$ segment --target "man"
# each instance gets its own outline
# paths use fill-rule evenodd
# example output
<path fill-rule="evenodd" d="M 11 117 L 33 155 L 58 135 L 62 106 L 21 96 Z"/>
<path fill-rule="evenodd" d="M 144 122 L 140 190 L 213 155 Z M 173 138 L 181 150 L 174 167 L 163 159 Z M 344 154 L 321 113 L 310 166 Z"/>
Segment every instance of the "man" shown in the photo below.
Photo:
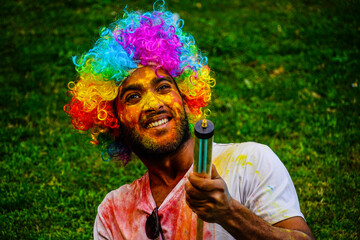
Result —
<path fill-rule="evenodd" d="M 124 18 L 111 25 L 109 29 L 103 29 L 101 36 L 93 48 L 78 61 L 74 60 L 81 79 L 75 84 L 69 84 L 73 97 L 72 102 L 64 108 L 72 116 L 74 127 L 83 130 L 92 130 L 93 143 L 99 143 L 97 138 L 100 133 L 107 133 L 114 137 L 114 144 L 110 145 L 108 152 L 110 156 L 121 158 L 126 164 L 132 151 L 140 158 L 148 170 L 143 177 L 108 194 L 99 206 L 94 228 L 95 239 L 182 239 L 195 239 L 197 217 L 205 220 L 203 239 L 314 239 L 301 213 L 294 187 L 284 166 L 272 151 L 266 146 L 254 143 L 232 144 L 214 144 L 212 175 L 211 179 L 203 178 L 192 173 L 194 140 L 191 136 L 189 122 L 192 124 L 202 116 L 202 109 L 210 100 L 210 89 L 214 81 L 210 76 L 210 71 L 206 64 L 206 60 L 197 49 L 191 35 L 183 33 L 181 21 L 174 23 L 171 13 L 154 7 L 154 11 L 145 13 L 135 12 L 126 12 Z"/>

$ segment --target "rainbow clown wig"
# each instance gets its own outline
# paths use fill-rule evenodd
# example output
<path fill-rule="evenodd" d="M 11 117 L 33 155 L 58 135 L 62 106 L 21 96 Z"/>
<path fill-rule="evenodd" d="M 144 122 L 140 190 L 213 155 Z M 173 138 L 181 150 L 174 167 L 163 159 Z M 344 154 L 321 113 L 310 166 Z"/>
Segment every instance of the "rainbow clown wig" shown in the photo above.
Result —
<path fill-rule="evenodd" d="M 164 1 L 157 0 L 154 4 L 152 12 L 129 11 L 125 10 L 122 18 L 110 24 L 108 28 L 104 27 L 100 30 L 100 37 L 96 42 L 94 47 L 80 57 L 72 57 L 80 78 L 75 82 L 71 81 L 68 85 L 72 98 L 71 102 L 64 106 L 64 110 L 71 116 L 74 128 L 84 131 L 90 130 L 92 138 L 91 142 L 97 146 L 99 133 L 110 133 L 119 127 L 119 122 L 114 112 L 113 103 L 118 94 L 118 88 L 127 77 L 140 66 L 152 65 L 165 70 L 173 77 L 177 84 L 185 102 L 190 110 L 188 117 L 191 125 L 204 116 L 203 108 L 208 105 L 211 98 L 211 87 L 215 86 L 215 81 L 210 75 L 210 70 L 207 64 L 207 58 L 203 56 L 195 44 L 195 40 L 191 34 L 181 31 L 185 22 L 181 19 L 176 21 L 172 13 L 164 10 Z M 128 160 L 128 151 L 123 149 L 117 142 L 109 145 L 107 151 L 110 158 L 120 156 L 125 165 Z"/>

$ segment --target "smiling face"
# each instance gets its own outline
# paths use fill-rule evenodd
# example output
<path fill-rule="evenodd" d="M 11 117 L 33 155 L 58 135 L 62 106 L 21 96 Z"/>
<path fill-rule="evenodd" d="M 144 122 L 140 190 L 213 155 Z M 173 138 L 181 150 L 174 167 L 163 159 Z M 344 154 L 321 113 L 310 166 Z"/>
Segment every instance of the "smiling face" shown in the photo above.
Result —
<path fill-rule="evenodd" d="M 133 151 L 139 155 L 158 154 L 167 154 L 176 151 L 180 146 L 190 138 L 188 123 L 182 99 L 175 83 L 171 76 L 161 69 L 157 70 L 158 76 L 157 76 L 153 67 L 149 66 L 145 66 L 136 70 L 119 88 L 119 94 L 116 100 L 116 108 L 120 122 L 120 138 L 131 147 Z"/>

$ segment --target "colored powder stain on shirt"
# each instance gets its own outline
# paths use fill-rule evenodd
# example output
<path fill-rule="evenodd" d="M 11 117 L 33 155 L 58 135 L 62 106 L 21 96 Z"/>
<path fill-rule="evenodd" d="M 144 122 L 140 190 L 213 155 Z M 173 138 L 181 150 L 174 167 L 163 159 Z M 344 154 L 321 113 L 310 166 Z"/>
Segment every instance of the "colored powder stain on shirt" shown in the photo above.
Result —
<path fill-rule="evenodd" d="M 125 185 L 121 188 L 114 191 L 109 194 L 98 210 L 98 222 L 97 227 L 100 235 L 106 235 L 110 234 L 110 239 L 146 239 L 145 226 L 146 219 L 152 212 L 156 205 L 155 201 L 152 196 L 149 183 L 148 172 L 144 176 L 129 185 Z M 195 239 L 196 233 L 196 228 L 197 216 L 187 205 L 185 201 L 185 190 L 184 185 L 187 179 L 187 173 L 184 177 L 166 198 L 159 208 L 158 213 L 164 235 L 166 239 Z M 211 227 L 208 223 L 204 223 L 204 239 L 212 239 L 213 233 Z M 123 199 L 127 199 L 125 205 Z"/>
<path fill-rule="evenodd" d="M 213 160 L 213 164 L 215 165 L 218 172 L 221 176 L 224 173 L 228 174 L 229 170 L 233 168 L 232 167 L 228 165 L 231 165 L 235 163 L 231 161 L 233 158 L 237 149 L 236 146 L 232 146 L 226 150 Z"/>
<path fill-rule="evenodd" d="M 262 200 L 258 199 L 255 201 L 255 205 L 257 209 L 261 209 L 261 206 L 263 206 L 263 204 Z"/>
<path fill-rule="evenodd" d="M 269 216 L 271 217 L 275 215 L 283 214 L 284 213 L 288 211 L 283 209 L 275 202 L 272 204 L 274 207 L 273 211 L 274 210 L 275 211 L 269 212 Z"/>
<path fill-rule="evenodd" d="M 234 198 L 260 217 L 271 224 L 275 223 L 290 217 L 297 216 L 303 217 L 299 208 L 295 191 L 286 171 L 269 172 L 267 166 L 276 164 L 278 160 L 274 154 L 256 143 L 246 143 L 242 144 L 214 144 L 213 152 L 214 164 L 228 186 L 230 192 Z M 147 239 L 145 231 L 145 222 L 156 206 L 155 201 L 152 196 L 147 172 L 143 177 L 108 194 L 104 201 L 99 207 L 94 230 L 94 236 L 96 240 L 103 239 L 99 236 L 109 239 Z M 184 185 L 187 180 L 186 175 L 165 199 L 158 211 L 164 234 L 166 239 L 195 239 L 196 233 L 196 214 L 186 205 Z M 220 240 L 233 239 L 226 231 L 216 224 L 205 223 L 204 239 L 215 239 Z M 262 168 L 258 166 L 257 161 L 266 161 L 270 163 Z M 260 175 L 270 179 L 263 185 Z M 253 165 L 246 164 L 242 165 L 248 158 L 252 160 Z M 281 187 L 284 182 L 288 182 L 287 188 Z M 272 192 L 272 194 L 267 193 L 266 191 Z M 237 158 L 239 163 L 235 163 Z M 249 184 L 255 182 L 259 184 Z"/>
<path fill-rule="evenodd" d="M 275 202 L 273 202 L 272 205 L 277 208 L 280 206 Z"/>
<path fill-rule="evenodd" d="M 262 178 L 258 170 L 255 171 L 255 172 L 258 177 L 260 180 L 261 182 L 262 180 Z"/>
<path fill-rule="evenodd" d="M 276 209 L 276 213 L 279 214 L 286 216 L 283 214 L 288 212 L 288 211 L 287 209 L 283 209 L 280 205 L 279 207 L 279 203 L 278 205 L 277 202 L 273 202 L 272 204 L 274 208 L 275 211 Z"/>
<path fill-rule="evenodd" d="M 282 210 L 278 212 L 281 213 L 281 214 L 287 212 L 287 210 Z"/>
<path fill-rule="evenodd" d="M 242 166 L 249 165 L 254 165 L 250 162 L 245 161 L 247 160 L 247 156 L 245 155 L 240 155 L 236 158 L 235 163 Z"/>
<path fill-rule="evenodd" d="M 266 193 L 267 192 L 271 194 L 272 194 L 272 193 L 274 190 L 274 188 L 270 186 L 269 185 L 266 189 Z"/>
<path fill-rule="evenodd" d="M 232 145 L 223 152 L 214 158 L 213 163 L 216 167 L 217 170 L 220 175 L 224 176 L 228 176 L 235 168 L 240 167 L 244 168 L 247 166 L 253 166 L 252 162 L 248 161 L 248 156 L 240 153 L 238 146 L 235 144 L 233 145 Z"/>
<path fill-rule="evenodd" d="M 218 171 L 219 175 L 223 175 L 224 172 L 228 173 L 228 169 L 226 169 L 227 164 L 226 163 L 221 161 L 221 160 L 223 157 L 223 155 L 221 155 L 213 161 L 213 163 L 216 167 L 217 171 Z"/>

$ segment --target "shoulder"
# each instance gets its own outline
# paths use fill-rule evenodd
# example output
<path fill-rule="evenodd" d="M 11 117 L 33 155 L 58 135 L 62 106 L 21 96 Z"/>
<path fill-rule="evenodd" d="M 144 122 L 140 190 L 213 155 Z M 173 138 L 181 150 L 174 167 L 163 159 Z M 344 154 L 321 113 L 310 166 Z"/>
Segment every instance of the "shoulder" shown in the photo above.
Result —
<path fill-rule="evenodd" d="M 129 184 L 124 185 L 119 188 L 108 193 L 98 208 L 94 228 L 94 238 L 96 239 L 100 236 L 104 236 L 104 239 L 120 239 L 117 237 L 121 236 L 125 239 L 133 239 L 130 237 L 124 237 L 124 234 L 132 234 L 126 230 L 128 229 L 132 229 L 132 224 L 137 223 L 139 218 L 139 209 L 143 208 L 147 201 L 146 196 L 148 196 L 147 192 L 148 186 L 148 173 L 145 173 L 145 175 Z"/>
<path fill-rule="evenodd" d="M 237 166 L 244 167 L 250 166 L 258 168 L 262 165 L 270 165 L 276 162 L 280 162 L 280 161 L 274 152 L 266 145 L 254 142 L 245 142 L 243 143 L 234 143 L 222 144 L 214 143 L 213 150 L 213 157 L 214 165 L 218 168 L 224 169 L 228 168 L 232 169 Z"/>
<path fill-rule="evenodd" d="M 129 184 L 122 185 L 122 186 L 117 189 L 112 191 L 107 194 L 98 208 L 98 214 L 107 213 L 114 211 L 116 209 L 122 208 L 122 207 L 131 205 L 138 200 L 143 190 L 146 185 L 146 181 L 147 173 L 145 175 Z"/>
<path fill-rule="evenodd" d="M 217 144 L 214 147 L 214 164 L 219 173 L 228 185 L 234 191 L 241 191 L 236 193 L 242 201 L 240 202 L 245 203 L 247 198 L 256 190 L 263 187 L 276 182 L 276 185 L 285 179 L 291 180 L 287 170 L 276 154 L 267 146 L 263 144 L 252 142 L 244 142 L 246 143 L 223 144 Z"/>
<path fill-rule="evenodd" d="M 268 152 L 272 152 L 272 150 L 266 145 L 254 142 L 245 142 L 243 143 L 225 143 L 227 144 L 219 143 L 214 143 L 213 150 L 214 148 L 214 156 L 215 158 L 220 155 L 226 153 L 231 153 L 248 155 L 252 155 L 262 153 L 264 154 Z"/>

